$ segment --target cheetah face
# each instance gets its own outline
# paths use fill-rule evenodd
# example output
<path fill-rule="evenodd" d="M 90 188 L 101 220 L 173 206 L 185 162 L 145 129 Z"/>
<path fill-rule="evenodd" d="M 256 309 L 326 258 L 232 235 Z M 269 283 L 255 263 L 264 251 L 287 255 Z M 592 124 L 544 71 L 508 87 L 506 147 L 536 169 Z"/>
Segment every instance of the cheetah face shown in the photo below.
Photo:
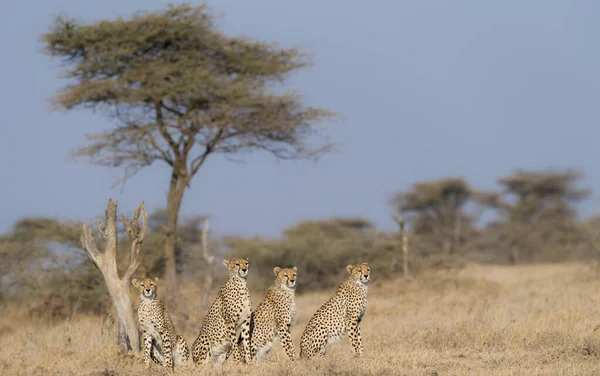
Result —
<path fill-rule="evenodd" d="M 138 291 L 142 296 L 148 299 L 153 299 L 156 297 L 156 293 L 158 281 L 158 278 L 149 279 L 151 278 L 145 278 L 140 280 L 136 279 L 132 279 L 132 284 Z"/>
<path fill-rule="evenodd" d="M 366 263 L 360 263 L 362 264 L 350 265 L 347 266 L 347 270 L 353 279 L 362 284 L 367 285 L 370 283 L 370 266 Z"/>
<path fill-rule="evenodd" d="M 297 281 L 297 267 L 295 266 L 291 268 L 287 268 L 283 269 L 279 267 L 275 267 L 273 270 L 276 277 L 276 283 L 287 288 L 291 290 L 295 290 Z"/>
<path fill-rule="evenodd" d="M 249 267 L 249 260 L 246 258 L 233 258 L 230 260 L 224 260 L 223 262 L 225 266 L 229 269 L 229 274 L 233 276 L 239 277 L 245 279 L 247 278 Z"/>

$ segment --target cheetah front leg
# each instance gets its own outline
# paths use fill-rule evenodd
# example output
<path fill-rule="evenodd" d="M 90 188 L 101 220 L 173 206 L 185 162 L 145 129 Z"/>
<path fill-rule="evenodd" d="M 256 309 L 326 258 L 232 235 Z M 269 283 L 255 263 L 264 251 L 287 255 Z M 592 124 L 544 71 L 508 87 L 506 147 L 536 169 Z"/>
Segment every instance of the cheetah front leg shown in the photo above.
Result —
<path fill-rule="evenodd" d="M 211 351 L 208 338 L 204 335 L 201 334 L 194 342 L 192 346 L 192 359 L 195 364 L 206 364 L 210 362 L 212 358 L 212 351 Z"/>
<path fill-rule="evenodd" d="M 150 368 L 150 362 L 152 350 L 152 338 L 148 332 L 144 330 L 143 334 L 144 346 L 144 356 L 143 363 L 146 368 Z"/>
<path fill-rule="evenodd" d="M 361 338 L 360 327 L 359 327 L 361 320 L 360 318 L 356 318 L 351 320 L 349 324 L 349 335 L 352 345 L 352 350 L 355 356 L 359 357 L 363 355 L 363 351 Z"/>
<path fill-rule="evenodd" d="M 173 355 L 171 339 L 168 333 L 166 331 L 161 333 L 163 352 L 164 350 L 164 367 L 170 370 L 173 370 Z"/>
<path fill-rule="evenodd" d="M 242 322 L 241 329 L 240 340 L 241 338 L 241 347 L 243 351 L 244 361 L 248 364 L 253 363 L 251 355 L 250 346 L 250 337 L 251 335 L 250 330 L 251 316 L 250 315 Z"/>
<path fill-rule="evenodd" d="M 177 341 L 175 354 L 174 359 L 174 365 L 176 366 L 183 363 L 187 362 L 189 357 L 189 352 L 186 340 L 182 336 L 178 336 Z"/>
<path fill-rule="evenodd" d="M 250 324 L 251 320 L 250 316 L 244 319 L 239 327 L 239 331 L 235 329 L 235 324 L 233 325 L 233 329 L 231 329 L 231 347 L 227 357 L 233 354 L 235 362 L 240 362 L 243 356 L 244 361 L 249 364 L 252 363 L 252 359 L 250 355 Z"/>
<path fill-rule="evenodd" d="M 292 340 L 291 341 L 290 324 L 284 326 L 280 326 L 278 329 L 278 335 L 285 350 L 287 355 L 292 361 L 296 360 L 296 356 Z"/>

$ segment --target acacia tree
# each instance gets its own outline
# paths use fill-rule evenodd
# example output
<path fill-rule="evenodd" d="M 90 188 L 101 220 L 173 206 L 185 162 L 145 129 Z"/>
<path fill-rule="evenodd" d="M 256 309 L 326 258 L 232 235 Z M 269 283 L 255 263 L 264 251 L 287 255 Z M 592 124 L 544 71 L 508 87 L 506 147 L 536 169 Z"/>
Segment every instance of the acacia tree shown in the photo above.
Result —
<path fill-rule="evenodd" d="M 214 18 L 205 6 L 171 5 L 164 11 L 137 13 L 130 18 L 86 24 L 64 16 L 58 17 L 43 38 L 47 54 L 64 60 L 64 75 L 70 82 L 54 96 L 55 109 L 85 108 L 102 111 L 115 120 L 112 128 L 87 136 L 88 144 L 75 150 L 73 155 L 103 166 L 125 168 L 125 179 L 157 161 L 166 163 L 171 169 L 167 199 L 168 223 L 166 227 L 165 256 L 165 276 L 168 288 L 172 287 L 176 277 L 175 256 L 178 216 L 185 190 L 209 155 L 220 153 L 227 155 L 260 150 L 266 151 L 281 159 L 300 158 L 316 158 L 328 150 L 330 145 L 326 142 L 314 143 L 314 136 L 318 134 L 317 122 L 335 114 L 326 110 L 304 106 L 299 95 L 294 92 L 275 93 L 275 84 L 282 83 L 292 72 L 310 65 L 309 57 L 295 48 L 285 49 L 274 44 L 223 35 L 215 27 Z"/>
<path fill-rule="evenodd" d="M 464 179 L 458 178 L 444 178 L 439 180 L 415 183 L 409 191 L 396 194 L 392 199 L 391 203 L 398 213 L 405 215 L 416 234 L 429 234 L 442 244 L 444 254 L 449 254 L 456 250 L 463 232 L 465 223 L 470 223 L 470 219 L 464 212 L 464 207 L 472 197 L 473 191 Z"/>
<path fill-rule="evenodd" d="M 511 175 L 498 179 L 498 183 L 502 186 L 502 194 L 486 204 L 497 210 L 500 215 L 500 225 L 511 247 L 512 260 L 516 265 L 522 258 L 532 255 L 523 255 L 521 249 L 529 249 L 531 253 L 541 242 L 550 238 L 557 239 L 575 230 L 573 226 L 576 216 L 575 204 L 588 197 L 591 191 L 583 189 L 576 186 L 583 177 L 583 173 L 573 170 L 559 171 L 555 170 L 535 171 L 518 170 Z M 540 239 L 534 240 L 534 236 Z"/>

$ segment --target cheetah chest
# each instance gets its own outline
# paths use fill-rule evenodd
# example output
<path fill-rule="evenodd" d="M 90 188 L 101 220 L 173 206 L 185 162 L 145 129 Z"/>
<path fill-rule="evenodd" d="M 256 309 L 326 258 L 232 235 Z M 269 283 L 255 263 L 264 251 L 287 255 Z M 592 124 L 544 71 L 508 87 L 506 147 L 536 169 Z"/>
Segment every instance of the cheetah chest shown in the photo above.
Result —
<path fill-rule="evenodd" d="M 141 304 L 138 310 L 139 321 L 141 328 L 159 343 L 162 342 L 162 337 L 157 327 L 156 322 L 158 318 L 158 308 L 151 304 Z"/>
<path fill-rule="evenodd" d="M 251 315 L 251 306 L 249 298 L 245 301 L 244 301 L 240 309 L 241 311 L 235 325 L 238 329 L 245 321 L 249 321 L 249 319 Z"/>

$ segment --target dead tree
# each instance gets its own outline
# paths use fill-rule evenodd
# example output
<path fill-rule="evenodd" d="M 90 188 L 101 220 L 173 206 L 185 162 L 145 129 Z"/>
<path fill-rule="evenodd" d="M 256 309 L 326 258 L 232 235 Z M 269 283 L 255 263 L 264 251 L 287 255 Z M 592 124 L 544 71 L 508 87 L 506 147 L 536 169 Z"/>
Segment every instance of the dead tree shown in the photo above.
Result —
<path fill-rule="evenodd" d="M 131 222 L 123 213 L 122 218 L 126 230 L 131 242 L 130 258 L 129 265 L 123 276 L 119 279 L 116 256 L 118 239 L 117 238 L 117 203 L 109 198 L 105 216 L 105 222 L 104 226 L 99 221 L 95 222 L 104 241 L 104 251 L 102 252 L 98 249 L 93 231 L 87 225 L 83 224 L 83 232 L 80 239 L 83 248 L 87 256 L 102 273 L 109 293 L 117 314 L 119 326 L 118 345 L 124 353 L 131 350 L 139 351 L 139 335 L 129 293 L 130 279 L 139 266 L 139 254 L 146 232 L 148 223 L 145 205 L 143 200 L 135 211 Z M 142 228 L 139 227 L 140 213 L 142 217 Z"/>
<path fill-rule="evenodd" d="M 213 269 L 214 257 L 213 255 L 209 255 L 208 250 L 207 239 L 209 227 L 209 221 L 207 217 L 204 221 L 204 224 L 201 235 L 202 253 L 203 258 L 207 264 L 207 271 L 205 274 L 205 280 L 202 299 L 201 304 L 202 308 L 205 313 L 208 308 L 208 300 L 210 293 L 212 289 L 213 279 Z"/>
<path fill-rule="evenodd" d="M 399 227 L 399 230 L 402 241 L 403 261 L 403 274 L 405 278 L 409 278 L 408 255 L 408 237 L 405 231 L 405 219 L 401 215 L 395 214 L 393 217 Z"/>

